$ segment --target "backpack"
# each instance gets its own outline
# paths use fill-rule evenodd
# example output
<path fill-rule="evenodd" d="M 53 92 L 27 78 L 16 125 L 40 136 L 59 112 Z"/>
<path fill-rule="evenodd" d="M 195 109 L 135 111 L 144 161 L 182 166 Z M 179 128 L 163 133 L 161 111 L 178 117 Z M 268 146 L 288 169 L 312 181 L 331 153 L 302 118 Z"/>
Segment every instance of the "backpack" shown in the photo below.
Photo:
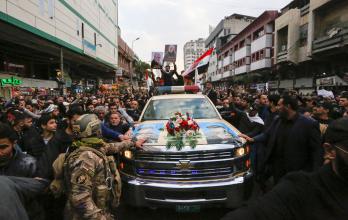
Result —
<path fill-rule="evenodd" d="M 109 166 L 111 173 L 106 172 L 105 176 L 107 178 L 111 177 L 113 180 L 111 184 L 111 192 L 113 197 L 111 206 L 115 208 L 119 206 L 121 194 L 122 184 L 120 175 L 117 169 L 115 161 L 113 156 L 107 156 L 102 153 L 96 149 L 89 147 L 84 147 L 82 146 L 70 153 L 63 153 L 59 155 L 52 165 L 54 173 L 54 179 L 50 185 L 50 189 L 55 198 L 58 198 L 67 193 L 67 187 L 64 180 L 67 178 L 64 174 L 67 167 L 69 159 L 73 157 L 77 157 L 81 151 L 91 151 L 103 160 L 105 167 Z"/>

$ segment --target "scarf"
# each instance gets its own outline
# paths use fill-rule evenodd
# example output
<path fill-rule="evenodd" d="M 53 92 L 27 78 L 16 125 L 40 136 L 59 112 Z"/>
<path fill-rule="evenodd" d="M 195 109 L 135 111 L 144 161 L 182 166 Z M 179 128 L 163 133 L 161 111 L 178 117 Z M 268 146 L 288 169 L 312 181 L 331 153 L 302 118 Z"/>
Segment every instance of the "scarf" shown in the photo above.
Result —
<path fill-rule="evenodd" d="M 257 114 L 254 116 L 253 117 L 249 116 L 249 113 L 247 113 L 247 115 L 248 119 L 252 122 L 258 123 L 264 125 L 264 121 L 260 118 L 258 114 Z"/>

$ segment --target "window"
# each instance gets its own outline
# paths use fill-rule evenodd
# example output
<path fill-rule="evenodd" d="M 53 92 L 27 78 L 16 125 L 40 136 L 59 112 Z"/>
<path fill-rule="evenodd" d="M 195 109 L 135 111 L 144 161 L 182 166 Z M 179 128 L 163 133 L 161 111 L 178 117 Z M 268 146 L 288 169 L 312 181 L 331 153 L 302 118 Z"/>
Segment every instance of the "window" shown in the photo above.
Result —
<path fill-rule="evenodd" d="M 300 28 L 300 47 L 306 46 L 307 45 L 308 33 L 308 23 L 303 25 Z"/>
<path fill-rule="evenodd" d="M 255 40 L 263 36 L 265 33 L 264 27 L 261 27 L 261 28 L 254 32 L 253 35 L 253 40 Z"/>
<path fill-rule="evenodd" d="M 239 48 L 241 48 L 245 46 L 245 40 L 242 40 L 240 43 Z"/>
<path fill-rule="evenodd" d="M 84 23 L 82 23 L 81 29 L 81 33 L 83 39 L 84 37 Z"/>
<path fill-rule="evenodd" d="M 261 50 L 260 53 L 260 58 L 261 60 L 264 59 L 265 56 L 264 51 L 265 50 Z"/>

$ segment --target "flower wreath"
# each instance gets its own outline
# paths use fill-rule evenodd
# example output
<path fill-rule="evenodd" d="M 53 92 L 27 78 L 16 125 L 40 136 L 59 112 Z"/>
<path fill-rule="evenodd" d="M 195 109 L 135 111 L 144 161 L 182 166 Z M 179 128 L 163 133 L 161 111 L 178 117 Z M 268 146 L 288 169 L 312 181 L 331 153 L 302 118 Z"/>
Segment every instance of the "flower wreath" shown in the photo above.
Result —
<path fill-rule="evenodd" d="M 200 136 L 199 129 L 199 125 L 190 117 L 189 113 L 186 113 L 186 116 L 179 112 L 176 112 L 168 121 L 166 124 L 166 129 L 168 134 L 167 137 L 167 143 L 166 145 L 167 149 L 174 147 L 179 151 L 186 145 L 188 145 L 193 149 L 197 146 L 198 140 Z"/>

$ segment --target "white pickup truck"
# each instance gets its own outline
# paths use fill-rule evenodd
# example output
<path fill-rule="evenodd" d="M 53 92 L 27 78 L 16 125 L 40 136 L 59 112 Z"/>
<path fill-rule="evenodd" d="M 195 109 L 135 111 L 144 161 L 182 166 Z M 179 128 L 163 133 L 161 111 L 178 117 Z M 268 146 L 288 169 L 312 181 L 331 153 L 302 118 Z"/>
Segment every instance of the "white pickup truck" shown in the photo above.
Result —
<path fill-rule="evenodd" d="M 120 169 L 123 185 L 123 198 L 127 204 L 138 207 L 172 207 L 180 211 L 189 211 L 208 206 L 236 207 L 246 200 L 252 188 L 252 173 L 250 169 L 250 161 L 249 148 L 244 141 L 238 137 L 238 130 L 222 119 L 219 113 L 207 96 L 195 94 L 157 95 L 149 100 L 144 109 L 140 118 L 140 124 L 135 128 L 134 133 L 137 138 L 146 137 L 147 141 L 142 150 L 124 151 L 120 159 Z M 189 112 L 200 127 L 201 137 L 195 149 L 187 145 L 179 151 L 175 148 L 167 149 L 166 144 L 166 134 L 165 125 L 169 116 L 176 112 Z"/>

